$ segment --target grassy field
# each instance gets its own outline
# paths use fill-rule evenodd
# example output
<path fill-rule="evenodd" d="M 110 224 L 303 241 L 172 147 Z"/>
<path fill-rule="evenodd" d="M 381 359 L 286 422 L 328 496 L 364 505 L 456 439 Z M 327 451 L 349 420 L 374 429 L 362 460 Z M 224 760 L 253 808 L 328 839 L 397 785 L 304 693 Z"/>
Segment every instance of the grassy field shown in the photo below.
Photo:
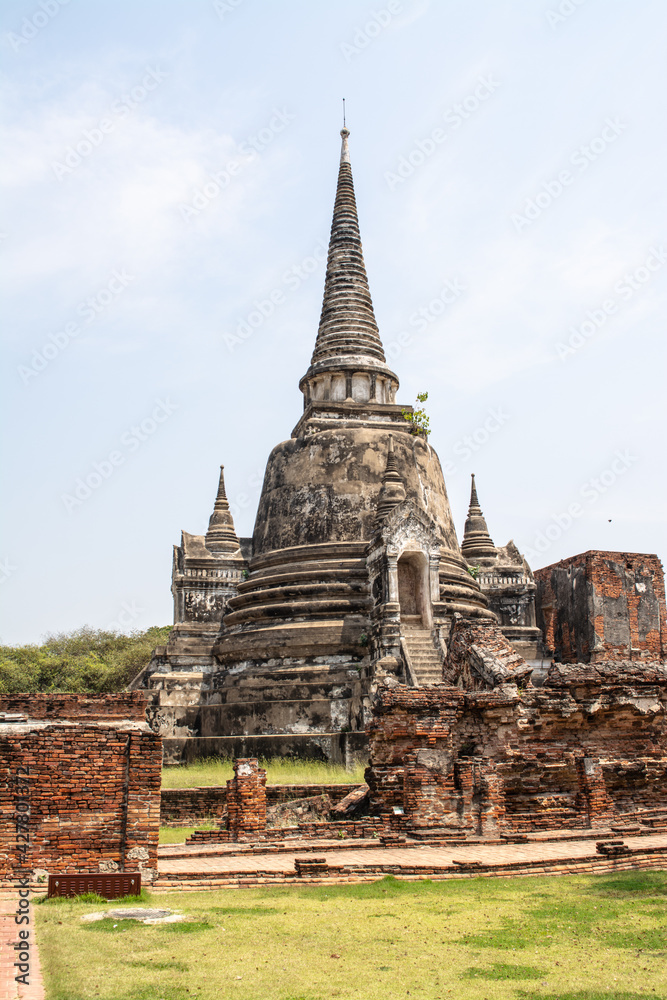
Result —
<path fill-rule="evenodd" d="M 82 914 L 104 908 L 99 904 L 54 900 L 36 906 L 37 930 L 49 1000 L 316 1000 L 392 1000 L 398 998 L 477 1000 L 667 1000 L 667 872 L 629 873 L 601 876 L 401 882 L 388 877 L 372 884 L 157 893 L 144 901 L 186 913 L 188 922 L 154 927 L 110 919 L 85 925 Z"/>
<path fill-rule="evenodd" d="M 294 760 L 283 758 L 274 758 L 260 761 L 261 766 L 267 769 L 267 784 L 327 784 L 342 783 L 356 785 L 363 783 L 365 765 L 358 765 L 354 771 L 346 771 L 344 767 L 316 761 Z M 224 758 L 210 758 L 187 766 L 165 767 L 162 772 L 162 787 L 166 789 L 171 788 L 184 788 L 222 785 L 233 776 L 232 761 Z"/>
<path fill-rule="evenodd" d="M 187 838 L 191 836 L 195 830 L 209 830 L 217 828 L 215 823 L 203 820 L 195 826 L 181 827 L 161 827 L 159 834 L 159 844 L 183 844 Z"/>

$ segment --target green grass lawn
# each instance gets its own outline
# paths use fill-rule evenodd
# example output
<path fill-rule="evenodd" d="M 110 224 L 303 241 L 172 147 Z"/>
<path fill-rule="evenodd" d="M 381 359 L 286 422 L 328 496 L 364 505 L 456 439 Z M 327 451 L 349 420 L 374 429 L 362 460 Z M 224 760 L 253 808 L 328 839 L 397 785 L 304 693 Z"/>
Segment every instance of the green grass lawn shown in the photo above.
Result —
<path fill-rule="evenodd" d="M 653 871 L 597 876 L 404 882 L 389 878 L 362 885 L 238 889 L 150 894 L 144 901 L 187 913 L 187 923 L 145 927 L 127 920 L 82 924 L 81 915 L 103 906 L 55 899 L 36 906 L 38 940 L 49 1000 L 218 1000 L 223 997 L 238 1000 L 383 1000 L 387 998 L 557 1000 L 667 1000 L 667 873 Z"/>
<path fill-rule="evenodd" d="M 197 826 L 179 827 L 160 827 L 159 836 L 159 844 L 184 844 L 186 839 L 191 836 L 195 830 L 210 830 L 218 828 L 215 823 L 203 820 Z"/>
<path fill-rule="evenodd" d="M 343 766 L 314 761 L 283 758 L 274 758 L 260 761 L 261 766 L 267 769 L 267 784 L 327 784 L 342 783 L 356 785 L 363 783 L 365 765 L 359 765 L 352 771 L 346 771 Z M 162 787 L 166 789 L 171 788 L 184 788 L 223 785 L 233 777 L 232 760 L 223 758 L 210 758 L 186 766 L 164 767 L 162 773 Z"/>

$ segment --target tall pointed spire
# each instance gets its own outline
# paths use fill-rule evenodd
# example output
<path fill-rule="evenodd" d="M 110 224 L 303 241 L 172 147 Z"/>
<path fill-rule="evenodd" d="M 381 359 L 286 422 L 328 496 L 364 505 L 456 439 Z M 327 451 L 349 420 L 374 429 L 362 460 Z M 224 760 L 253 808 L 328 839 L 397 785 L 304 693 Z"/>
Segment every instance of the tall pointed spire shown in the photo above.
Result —
<path fill-rule="evenodd" d="M 469 563 L 480 558 L 493 558 L 497 555 L 497 551 L 489 533 L 487 525 L 478 500 L 474 474 L 472 474 L 471 494 L 468 515 L 465 525 L 463 540 L 461 546 L 461 553 Z"/>
<path fill-rule="evenodd" d="M 337 187 L 330 238 L 322 308 L 317 336 L 310 367 L 299 383 L 304 395 L 304 409 L 329 401 L 341 403 L 368 403 L 375 408 L 393 404 L 399 384 L 397 377 L 387 364 L 374 313 L 363 257 L 348 145 L 349 130 L 345 126 L 341 131 L 342 142 Z M 358 419 L 354 412 L 345 407 L 338 414 L 345 419 Z"/>
<path fill-rule="evenodd" d="M 205 545 L 211 551 L 227 551 L 232 552 L 239 549 L 240 543 L 236 532 L 225 489 L 224 478 L 224 467 L 221 464 L 218 490 L 205 539 Z"/>
<path fill-rule="evenodd" d="M 311 364 L 330 358 L 339 358 L 345 355 L 366 355 L 375 360 L 385 363 L 385 357 L 374 313 L 363 256 L 348 144 L 349 130 L 344 127 L 341 131 L 342 142 L 338 181 L 331 230 L 322 310 L 317 338 Z"/>
<path fill-rule="evenodd" d="M 406 494 L 404 482 L 399 472 L 394 449 L 393 436 L 390 434 L 386 468 L 378 498 L 376 520 L 380 521 L 396 506 L 406 498 Z"/>

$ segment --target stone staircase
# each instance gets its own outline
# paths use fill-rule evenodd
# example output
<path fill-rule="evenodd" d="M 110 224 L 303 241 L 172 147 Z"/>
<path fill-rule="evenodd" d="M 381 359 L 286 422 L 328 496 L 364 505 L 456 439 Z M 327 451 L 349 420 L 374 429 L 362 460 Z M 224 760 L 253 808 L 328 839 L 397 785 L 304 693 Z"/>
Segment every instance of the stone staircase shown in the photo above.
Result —
<path fill-rule="evenodd" d="M 418 686 L 424 686 L 442 683 L 442 657 L 440 651 L 436 649 L 430 630 L 422 625 L 420 618 L 411 619 L 404 616 L 401 621 L 401 633 L 406 645 L 414 678 Z"/>

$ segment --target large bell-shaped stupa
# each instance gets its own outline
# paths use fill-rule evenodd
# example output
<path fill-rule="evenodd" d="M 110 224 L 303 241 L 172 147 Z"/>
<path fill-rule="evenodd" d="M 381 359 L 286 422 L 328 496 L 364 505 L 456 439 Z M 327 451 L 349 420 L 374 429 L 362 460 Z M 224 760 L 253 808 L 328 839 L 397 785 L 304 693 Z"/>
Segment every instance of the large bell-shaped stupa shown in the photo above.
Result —
<path fill-rule="evenodd" d="M 440 463 L 410 406 L 395 402 L 400 380 L 387 364 L 373 308 L 362 251 L 346 131 L 344 127 L 321 316 L 310 367 L 300 381 L 304 410 L 290 437 L 273 448 L 267 466 L 252 539 L 237 539 L 221 481 L 216 503 L 214 528 L 204 537 L 185 534 L 174 558 L 175 627 L 162 659 L 162 674 L 190 675 L 189 730 L 203 736 L 266 733 L 313 732 L 362 728 L 368 698 L 377 671 L 394 670 L 397 678 L 415 685 L 439 680 L 444 647 L 454 612 L 469 617 L 494 617 L 459 548 Z"/>

